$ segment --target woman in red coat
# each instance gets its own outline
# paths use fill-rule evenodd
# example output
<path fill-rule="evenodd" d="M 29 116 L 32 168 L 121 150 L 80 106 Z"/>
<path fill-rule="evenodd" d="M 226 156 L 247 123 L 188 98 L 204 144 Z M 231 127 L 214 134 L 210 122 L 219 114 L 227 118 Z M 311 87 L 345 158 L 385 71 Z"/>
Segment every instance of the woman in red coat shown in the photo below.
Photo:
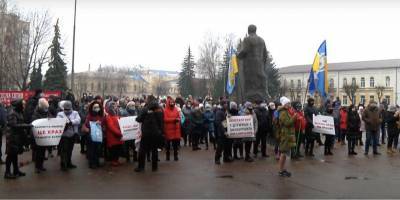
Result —
<path fill-rule="evenodd" d="M 347 132 L 347 109 L 345 107 L 341 107 L 340 112 L 340 131 L 341 135 L 340 133 L 341 144 L 343 145 L 347 144 L 345 142 L 345 136 Z"/>
<path fill-rule="evenodd" d="M 180 144 L 181 132 L 181 128 L 180 124 L 181 119 L 180 114 L 176 106 L 175 105 L 175 101 L 170 97 L 167 98 L 166 106 L 164 112 L 164 131 L 166 142 L 166 160 L 169 161 L 170 159 L 170 152 L 171 144 L 172 144 L 174 152 L 174 160 L 178 162 L 178 149 Z"/>
<path fill-rule="evenodd" d="M 113 166 L 118 166 L 122 164 L 118 161 L 119 157 L 120 157 L 123 143 L 123 141 L 121 141 L 122 135 L 119 125 L 118 121 L 119 117 L 117 113 L 118 113 L 118 108 L 116 102 L 111 102 L 113 103 L 110 103 L 107 109 L 106 109 L 108 113 L 105 120 L 106 140 L 107 148 L 109 149 L 112 165 Z"/>

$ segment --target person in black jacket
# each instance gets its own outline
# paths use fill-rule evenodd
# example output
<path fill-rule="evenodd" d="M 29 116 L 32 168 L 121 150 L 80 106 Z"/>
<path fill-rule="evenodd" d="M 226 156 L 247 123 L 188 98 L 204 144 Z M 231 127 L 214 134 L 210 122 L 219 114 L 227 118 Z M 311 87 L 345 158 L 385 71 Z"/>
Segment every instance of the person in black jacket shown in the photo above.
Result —
<path fill-rule="evenodd" d="M 18 177 L 25 176 L 25 174 L 19 170 L 18 163 L 18 154 L 23 154 L 23 142 L 20 138 L 26 138 L 27 132 L 31 127 L 31 124 L 26 124 L 23 115 L 25 102 L 21 99 L 12 102 L 12 109 L 8 117 L 8 124 L 7 124 L 10 129 L 7 135 L 6 140 L 6 155 L 7 153 L 6 162 L 6 169 L 4 179 L 14 179 Z M 11 165 L 13 165 L 13 174 L 11 174 Z"/>
<path fill-rule="evenodd" d="M 231 162 L 233 161 L 232 156 L 232 143 L 231 139 L 227 138 L 225 134 L 227 130 L 226 127 L 226 120 L 228 107 L 228 103 L 225 101 L 220 101 L 221 107 L 222 108 L 218 108 L 216 112 L 215 123 L 216 131 L 215 129 L 215 134 L 217 143 L 217 147 L 215 155 L 215 164 L 219 165 L 220 164 L 221 164 L 220 160 L 223 153 L 223 161 L 226 163 Z"/>
<path fill-rule="evenodd" d="M 3 136 L 3 132 L 6 127 L 7 123 L 7 111 L 2 103 L 0 101 L 0 164 L 4 164 L 4 162 L 2 158 L 2 150 Z"/>
<path fill-rule="evenodd" d="M 386 113 L 385 114 L 385 121 L 387 124 L 388 137 L 387 150 L 388 154 L 392 154 L 397 152 L 397 148 L 399 136 L 399 131 L 397 127 L 397 123 L 395 123 L 399 120 L 399 116 L 395 116 L 396 111 L 396 107 L 392 105 L 390 105 Z"/>
<path fill-rule="evenodd" d="M 307 105 L 305 108 L 304 113 L 307 123 L 306 129 L 305 131 L 306 143 L 305 152 L 306 156 L 314 156 L 313 151 L 315 141 L 317 137 L 317 133 L 314 133 L 312 130 L 314 126 L 313 125 L 313 115 L 317 115 L 318 114 L 317 110 L 314 106 L 314 100 L 313 98 L 309 98 L 307 101 Z"/>
<path fill-rule="evenodd" d="M 33 138 L 32 146 L 35 151 L 34 157 L 33 159 L 35 163 L 35 171 L 36 173 L 40 173 L 46 171 L 46 170 L 43 166 L 44 161 L 45 157 L 45 152 L 47 147 L 43 146 L 38 146 Z M 49 105 L 46 99 L 40 97 L 38 105 L 32 117 L 33 121 L 38 119 L 49 118 L 49 110 L 48 112 Z"/>
<path fill-rule="evenodd" d="M 267 148 L 267 143 L 266 145 L 267 138 L 267 134 L 269 130 L 270 120 L 269 114 L 267 109 L 267 105 L 265 103 L 261 103 L 255 110 L 258 122 L 258 130 L 256 134 L 256 141 L 254 142 L 253 151 L 255 157 L 257 157 L 258 152 L 259 150 L 258 148 L 261 142 L 261 153 L 262 157 L 268 157 L 266 150 Z"/>
<path fill-rule="evenodd" d="M 143 172 L 145 167 L 145 158 L 147 152 L 151 152 L 152 156 L 152 171 L 158 171 L 158 153 L 157 149 L 161 147 L 164 143 L 163 132 L 163 114 L 162 110 L 154 96 L 149 96 L 147 99 L 147 103 L 140 113 L 136 119 L 136 121 L 142 124 L 141 129 L 142 132 L 140 144 L 138 160 L 138 167 L 134 170 L 137 172 Z"/>
<path fill-rule="evenodd" d="M 349 110 L 348 108 L 347 126 L 347 130 L 348 150 L 348 155 L 357 155 L 357 154 L 354 150 L 356 141 L 358 136 L 361 125 L 361 120 L 356 108 L 355 107 L 354 105 L 350 105 Z"/>

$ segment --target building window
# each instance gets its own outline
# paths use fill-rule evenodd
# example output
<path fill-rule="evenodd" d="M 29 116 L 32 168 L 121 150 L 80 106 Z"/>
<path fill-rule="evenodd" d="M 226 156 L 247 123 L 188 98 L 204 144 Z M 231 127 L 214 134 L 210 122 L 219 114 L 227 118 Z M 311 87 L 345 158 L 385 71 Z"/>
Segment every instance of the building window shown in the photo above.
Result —
<path fill-rule="evenodd" d="M 303 87 L 302 86 L 301 80 L 298 80 L 297 83 L 297 87 L 299 88 Z"/>
<path fill-rule="evenodd" d="M 294 88 L 294 81 L 292 80 L 290 80 L 290 88 Z"/>
<path fill-rule="evenodd" d="M 374 77 L 370 77 L 370 87 L 375 87 Z"/>
<path fill-rule="evenodd" d="M 347 96 L 343 96 L 343 105 L 347 105 Z"/>
<path fill-rule="evenodd" d="M 347 78 L 344 78 L 343 81 L 343 86 L 347 85 Z"/>
<path fill-rule="evenodd" d="M 388 106 L 389 104 L 390 106 L 390 96 L 385 96 L 385 98 Z"/>
<path fill-rule="evenodd" d="M 334 79 L 330 79 L 329 82 L 329 86 L 330 88 L 334 88 Z"/>
<path fill-rule="evenodd" d="M 365 78 L 363 76 L 361 79 L 361 88 L 365 88 Z"/>
<path fill-rule="evenodd" d="M 366 96 L 362 95 L 360 97 L 360 104 L 366 105 L 365 104 L 365 97 Z"/>
<path fill-rule="evenodd" d="M 386 78 L 386 87 L 390 87 L 390 77 L 388 75 Z"/>
<path fill-rule="evenodd" d="M 352 85 L 356 85 L 356 78 L 353 77 L 352 80 Z"/>
<path fill-rule="evenodd" d="M 374 100 L 374 96 L 372 94 L 370 97 L 370 101 L 373 100 Z"/>

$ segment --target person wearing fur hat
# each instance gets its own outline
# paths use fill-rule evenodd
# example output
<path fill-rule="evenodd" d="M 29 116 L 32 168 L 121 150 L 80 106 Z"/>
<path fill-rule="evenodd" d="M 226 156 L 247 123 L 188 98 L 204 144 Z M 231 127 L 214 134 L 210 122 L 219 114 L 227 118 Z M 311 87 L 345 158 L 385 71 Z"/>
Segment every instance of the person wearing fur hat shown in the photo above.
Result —
<path fill-rule="evenodd" d="M 290 177 L 291 173 L 286 170 L 285 167 L 286 157 L 290 152 L 292 148 L 296 146 L 295 129 L 295 123 L 297 119 L 297 115 L 291 107 L 290 100 L 286 97 L 281 97 L 280 100 L 282 106 L 278 109 L 279 115 L 278 119 L 279 123 L 279 131 L 278 135 L 280 156 L 279 163 L 279 176 L 284 177 Z"/>
<path fill-rule="evenodd" d="M 385 122 L 387 123 L 388 139 L 387 150 L 388 154 L 392 154 L 397 152 L 397 148 L 399 136 L 399 130 L 396 123 L 399 119 L 399 118 L 398 114 L 396 117 L 396 108 L 394 105 L 390 105 L 385 115 Z"/>
<path fill-rule="evenodd" d="M 10 129 L 6 136 L 6 155 L 7 153 L 6 161 L 6 165 L 4 179 L 14 179 L 19 177 L 27 175 L 19 170 L 18 161 L 18 155 L 23 153 L 23 141 L 21 140 L 27 133 L 32 126 L 31 124 L 26 124 L 23 116 L 25 103 L 22 99 L 13 101 L 11 104 L 13 108 L 7 117 L 7 125 Z M 13 174 L 11 174 L 11 164 L 13 167 Z"/>
<path fill-rule="evenodd" d="M 78 128 L 81 122 L 81 119 L 78 112 L 73 110 L 71 101 L 65 101 L 63 105 L 63 111 L 57 114 L 57 118 L 62 118 L 66 119 L 66 126 L 62 135 L 59 146 L 60 148 L 60 153 L 61 161 L 60 163 L 62 172 L 63 171 L 67 171 L 68 169 L 72 169 L 76 168 L 76 166 L 72 164 L 71 159 L 74 146 L 74 138 L 75 136 L 78 132 Z"/>
<path fill-rule="evenodd" d="M 34 154 L 35 170 L 36 173 L 40 173 L 46 171 L 46 170 L 43 166 L 44 161 L 45 157 L 45 151 L 47 147 L 41 146 L 36 145 L 36 143 L 34 139 L 33 142 L 33 148 Z M 36 108 L 32 118 L 33 121 L 39 119 L 48 118 L 50 117 L 49 112 L 49 105 L 48 101 L 44 98 L 40 98 L 38 102 L 38 107 Z"/>

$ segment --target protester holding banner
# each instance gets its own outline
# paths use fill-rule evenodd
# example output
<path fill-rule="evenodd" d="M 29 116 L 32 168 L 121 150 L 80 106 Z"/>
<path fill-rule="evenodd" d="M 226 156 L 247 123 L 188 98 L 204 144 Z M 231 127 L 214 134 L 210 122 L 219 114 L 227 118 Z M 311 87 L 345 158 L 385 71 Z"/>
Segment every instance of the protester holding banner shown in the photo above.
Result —
<path fill-rule="evenodd" d="M 254 129 L 254 133 L 253 137 L 249 137 L 243 138 L 243 140 L 245 147 L 245 161 L 248 162 L 252 162 L 254 161 L 252 157 L 251 159 L 250 153 L 252 145 L 256 140 L 255 135 L 258 131 L 258 122 L 256 114 L 253 109 L 253 106 L 251 102 L 246 102 L 244 106 L 245 107 L 244 114 L 248 116 L 252 116 Z"/>
<path fill-rule="evenodd" d="M 311 130 L 314 128 L 313 121 L 313 115 L 317 115 L 318 114 L 317 110 L 314 105 L 314 100 L 313 98 L 309 98 L 307 101 L 307 105 L 304 111 L 304 113 L 307 123 L 305 135 L 306 139 L 306 143 L 305 152 L 306 156 L 314 156 L 313 150 L 314 148 L 314 144 L 318 133 L 315 133 Z"/>
<path fill-rule="evenodd" d="M 6 155 L 7 153 L 6 162 L 5 179 L 14 179 L 19 177 L 27 175 L 19 170 L 18 161 L 18 155 L 23 153 L 23 143 L 22 138 L 25 138 L 28 132 L 32 125 L 26 124 L 23 117 L 24 107 L 25 102 L 21 99 L 12 101 L 12 109 L 8 116 L 8 123 L 9 131 L 6 137 Z M 13 174 L 11 174 L 11 165 L 13 165 Z"/>
<path fill-rule="evenodd" d="M 359 134 L 359 132 L 361 125 L 361 121 L 356 108 L 353 104 L 351 105 L 350 105 L 347 116 L 347 135 L 346 133 L 348 144 L 348 155 L 357 155 L 357 153 L 355 151 L 355 146 L 357 138 Z"/>
<path fill-rule="evenodd" d="M 81 119 L 78 112 L 73 110 L 72 107 L 72 103 L 69 101 L 65 101 L 63 105 L 63 111 L 57 114 L 57 118 L 62 118 L 66 120 L 66 124 L 64 132 L 61 139 L 59 147 L 60 147 L 60 153 L 61 161 L 60 163 L 62 172 L 63 171 L 67 171 L 68 169 L 72 169 L 76 168 L 76 165 L 72 164 L 72 163 L 71 159 L 74 145 L 74 139 L 75 137 L 78 133 L 78 128 L 81 122 Z"/>
<path fill-rule="evenodd" d="M 158 151 L 157 149 L 161 147 L 164 142 L 163 131 L 164 130 L 163 125 L 163 113 L 161 108 L 154 96 L 150 95 L 147 99 L 146 105 L 136 119 L 136 121 L 142 124 L 141 128 L 142 132 L 139 151 L 138 166 L 135 170 L 137 172 L 143 172 L 145 168 L 145 158 L 147 152 L 151 152 L 152 160 L 151 158 L 152 166 L 152 171 L 158 171 Z"/>
<path fill-rule="evenodd" d="M 133 154 L 133 158 L 132 159 L 135 163 L 137 160 L 137 153 L 135 144 L 135 140 L 128 140 L 124 142 L 124 146 L 125 156 L 127 160 L 127 162 L 130 162 L 130 152 L 132 149 Z M 127 116 L 136 116 L 138 111 L 135 105 L 136 105 L 134 101 L 129 101 L 126 106 Z"/>
<path fill-rule="evenodd" d="M 122 138 L 122 134 L 119 125 L 118 120 L 118 118 L 119 120 L 117 103 L 113 101 L 112 101 L 107 104 L 106 112 L 107 110 L 108 114 L 105 118 L 105 124 L 106 138 L 107 147 L 110 153 L 111 162 L 112 166 L 116 167 L 122 165 L 119 161 L 119 157 L 122 156 L 122 147 L 123 143 Z"/>
<path fill-rule="evenodd" d="M 36 173 L 40 173 L 46 171 L 46 170 L 43 165 L 45 157 L 45 152 L 47 147 L 37 145 L 34 139 L 33 138 L 33 143 L 32 148 L 35 152 L 34 154 L 35 170 Z M 49 109 L 48 111 L 49 106 L 48 101 L 44 98 L 40 98 L 38 101 L 38 105 L 33 114 L 32 119 L 33 121 L 38 119 L 49 118 Z"/>
<path fill-rule="evenodd" d="M 216 133 L 217 147 L 215 155 L 215 164 L 219 165 L 221 164 L 220 160 L 223 153 L 223 159 L 224 163 L 228 163 L 233 161 L 231 154 L 232 152 L 232 144 L 231 139 L 227 138 L 226 134 L 227 130 L 227 127 L 226 120 L 228 112 L 228 108 L 236 109 L 237 111 L 237 107 L 236 103 L 232 102 L 231 103 L 229 107 L 228 106 L 228 102 L 224 100 L 220 100 L 221 108 L 218 108 L 216 112 L 216 117 L 215 121 L 216 127 Z"/>
<path fill-rule="evenodd" d="M 181 119 L 180 114 L 176 106 L 175 107 L 175 102 L 171 97 L 167 97 L 166 107 L 164 110 L 164 130 L 166 142 L 166 160 L 169 161 L 170 159 L 170 153 L 171 145 L 172 145 L 174 153 L 174 161 L 178 161 L 178 149 L 180 144 L 181 134 Z"/>
<path fill-rule="evenodd" d="M 282 106 L 278 109 L 279 115 L 278 119 L 279 123 L 279 136 L 278 136 L 280 152 L 279 169 L 279 176 L 284 177 L 290 177 L 291 173 L 286 170 L 285 167 L 286 157 L 290 152 L 291 148 L 296 147 L 295 128 L 295 123 L 297 119 L 297 114 L 293 111 L 291 107 L 290 100 L 286 97 L 281 97 L 280 100 Z"/>
<path fill-rule="evenodd" d="M 97 124 L 101 127 L 103 127 L 104 123 L 104 111 L 101 103 L 94 101 L 89 105 L 88 112 L 87 116 L 84 123 L 82 127 L 82 131 L 86 134 L 87 134 L 87 155 L 90 169 L 95 169 L 99 167 L 100 167 L 100 163 L 99 159 L 101 152 L 101 142 L 96 142 L 92 140 L 91 133 L 91 128 L 90 124 L 93 123 Z"/>

